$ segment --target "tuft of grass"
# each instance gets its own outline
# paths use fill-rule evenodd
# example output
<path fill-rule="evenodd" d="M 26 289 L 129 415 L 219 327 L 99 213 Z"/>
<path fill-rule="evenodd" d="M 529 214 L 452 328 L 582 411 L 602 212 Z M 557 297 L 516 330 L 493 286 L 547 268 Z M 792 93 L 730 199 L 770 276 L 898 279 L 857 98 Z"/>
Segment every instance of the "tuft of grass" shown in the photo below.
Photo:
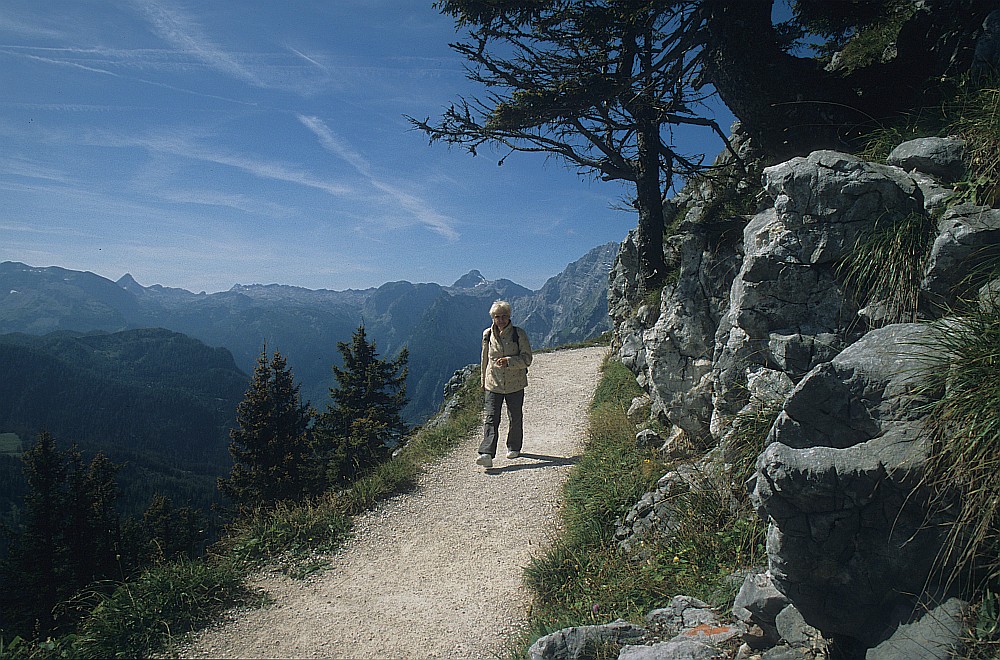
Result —
<path fill-rule="evenodd" d="M 948 508 L 955 516 L 941 559 L 941 566 L 955 566 L 955 573 L 974 568 L 989 581 L 1000 577 L 1000 496 L 1000 377 L 1000 307 L 994 305 L 974 310 L 960 320 L 939 324 L 925 376 L 929 389 L 941 393 L 940 398 L 929 404 L 927 418 L 932 447 L 925 478 L 940 506 Z"/>
<path fill-rule="evenodd" d="M 959 96 L 949 111 L 949 116 L 954 118 L 950 125 L 951 131 L 963 138 L 966 143 L 965 160 L 968 172 L 966 178 L 958 186 L 959 199 L 983 206 L 996 207 L 1000 202 L 1000 85 L 987 85 Z"/>
<path fill-rule="evenodd" d="M 273 560 L 280 560 L 289 566 L 315 552 L 332 552 L 339 548 L 348 535 L 351 526 L 350 519 L 343 501 L 337 494 L 328 494 L 300 503 L 280 502 L 268 509 L 257 509 L 247 513 L 232 524 L 225 538 L 214 550 L 236 561 L 254 566 Z"/>
<path fill-rule="evenodd" d="M 917 320 L 923 275 L 937 229 L 937 221 L 926 214 L 915 212 L 901 217 L 883 216 L 876 221 L 871 230 L 862 234 L 840 268 L 847 284 L 858 291 L 863 304 L 882 304 L 885 323 L 912 322 Z"/>
<path fill-rule="evenodd" d="M 87 658 L 122 658 L 145 657 L 151 649 L 160 648 L 174 638 L 208 624 L 233 605 L 261 605 L 265 597 L 248 589 L 243 579 L 243 572 L 236 563 L 181 560 L 154 567 L 142 573 L 138 579 L 120 586 L 109 596 L 103 598 L 83 621 L 72 644 L 72 657 Z"/>

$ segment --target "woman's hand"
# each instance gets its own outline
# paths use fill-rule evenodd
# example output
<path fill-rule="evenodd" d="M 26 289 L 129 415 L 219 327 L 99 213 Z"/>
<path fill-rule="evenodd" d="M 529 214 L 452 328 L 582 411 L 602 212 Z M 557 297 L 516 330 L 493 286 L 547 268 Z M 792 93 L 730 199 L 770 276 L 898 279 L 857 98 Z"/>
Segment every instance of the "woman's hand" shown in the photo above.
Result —
<path fill-rule="evenodd" d="M 499 367 L 505 367 L 509 366 L 509 358 L 505 357 L 502 357 L 497 359 L 495 363 Z"/>

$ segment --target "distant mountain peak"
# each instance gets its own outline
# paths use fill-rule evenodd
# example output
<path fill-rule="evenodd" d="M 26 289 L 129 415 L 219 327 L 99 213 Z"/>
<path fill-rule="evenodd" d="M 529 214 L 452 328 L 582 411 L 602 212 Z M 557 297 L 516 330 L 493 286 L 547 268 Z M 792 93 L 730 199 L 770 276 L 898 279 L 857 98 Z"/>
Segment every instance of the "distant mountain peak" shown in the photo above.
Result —
<path fill-rule="evenodd" d="M 488 282 L 480 271 L 474 269 L 460 278 L 453 284 L 453 288 L 460 288 L 465 289 L 474 288 L 481 285 L 487 284 Z"/>
<path fill-rule="evenodd" d="M 128 272 L 115 283 L 120 287 L 128 291 L 134 291 L 138 289 L 144 289 Z"/>

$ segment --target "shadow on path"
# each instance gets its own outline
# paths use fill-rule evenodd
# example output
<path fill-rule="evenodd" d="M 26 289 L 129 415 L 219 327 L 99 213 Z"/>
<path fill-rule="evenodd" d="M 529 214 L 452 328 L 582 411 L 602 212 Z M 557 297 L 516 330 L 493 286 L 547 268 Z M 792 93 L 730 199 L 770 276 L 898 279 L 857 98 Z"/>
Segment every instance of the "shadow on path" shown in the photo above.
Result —
<path fill-rule="evenodd" d="M 579 459 L 579 455 L 568 457 L 561 457 L 529 453 L 520 453 L 520 459 L 529 459 L 535 462 L 527 463 L 514 463 L 499 467 L 488 468 L 484 471 L 488 474 L 497 474 L 505 472 L 512 472 L 521 470 L 542 468 L 556 466 L 566 466 L 575 464 Z"/>

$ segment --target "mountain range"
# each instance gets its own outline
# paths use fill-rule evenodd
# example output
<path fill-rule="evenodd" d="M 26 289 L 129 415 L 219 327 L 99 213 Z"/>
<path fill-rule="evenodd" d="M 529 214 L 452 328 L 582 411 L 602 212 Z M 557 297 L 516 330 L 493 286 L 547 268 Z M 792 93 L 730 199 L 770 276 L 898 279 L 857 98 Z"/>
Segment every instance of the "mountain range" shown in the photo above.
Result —
<path fill-rule="evenodd" d="M 498 298 L 510 301 L 514 310 L 514 322 L 525 330 L 537 348 L 588 339 L 610 329 L 607 311 L 607 277 L 619 245 L 611 243 L 595 248 L 534 291 L 506 279 L 488 280 L 475 269 L 448 286 L 431 283 L 390 282 L 368 290 L 314 290 L 275 284 L 234 285 L 229 291 L 208 294 L 157 285 L 142 286 L 128 273 L 115 282 L 95 274 L 56 267 L 35 267 L 16 262 L 0 262 L 0 333 L 43 335 L 62 331 L 111 333 L 140 328 L 162 328 L 194 338 L 209 346 L 228 349 L 240 369 L 249 374 L 261 352 L 279 351 L 285 356 L 306 400 L 323 410 L 333 383 L 331 366 L 341 364 L 337 343 L 347 341 L 361 322 L 382 356 L 393 356 L 405 346 L 410 352 L 410 373 L 407 385 L 410 402 L 403 414 L 410 423 L 422 422 L 440 406 L 442 386 L 456 369 L 479 360 L 481 330 L 488 324 L 489 305 Z"/>

